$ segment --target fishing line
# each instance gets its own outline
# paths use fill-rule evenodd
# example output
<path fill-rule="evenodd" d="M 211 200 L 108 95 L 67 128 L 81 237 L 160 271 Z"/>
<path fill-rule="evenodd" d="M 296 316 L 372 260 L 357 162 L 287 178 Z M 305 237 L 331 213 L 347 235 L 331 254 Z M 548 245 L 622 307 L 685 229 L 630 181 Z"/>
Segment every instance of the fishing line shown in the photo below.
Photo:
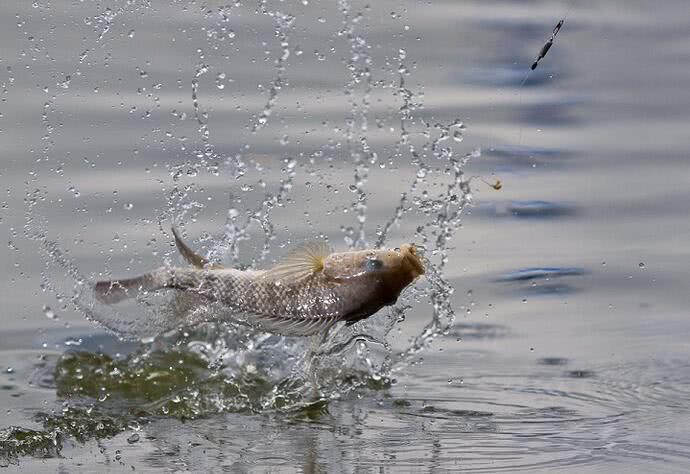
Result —
<path fill-rule="evenodd" d="M 568 0 L 566 3 L 567 7 L 565 12 L 553 28 L 551 35 L 534 58 L 533 62 L 527 70 L 518 88 L 518 109 L 522 109 L 523 103 L 523 90 L 531 75 L 539 66 L 553 46 L 557 36 L 564 25 L 569 14 L 574 4 L 574 0 Z M 471 179 L 478 178 L 485 184 L 495 190 L 502 190 L 503 184 L 501 180 L 497 179 L 493 182 L 488 181 L 481 176 L 472 176 Z M 525 127 L 522 123 L 519 125 L 517 145 L 519 148 L 522 144 L 523 131 Z M 495 103 L 498 92 L 494 94 L 490 103 Z"/>
<path fill-rule="evenodd" d="M 521 82 L 518 90 L 519 98 L 519 103 L 518 108 L 522 110 L 523 100 L 523 89 L 533 71 L 537 69 L 541 62 L 547 55 L 554 43 L 556 37 L 565 23 L 567 17 L 573 6 L 573 0 L 568 0 L 566 12 L 556 24 L 552 31 L 551 37 L 546 41 L 530 66 Z M 521 146 L 524 126 L 521 123 L 518 134 L 518 146 Z"/>

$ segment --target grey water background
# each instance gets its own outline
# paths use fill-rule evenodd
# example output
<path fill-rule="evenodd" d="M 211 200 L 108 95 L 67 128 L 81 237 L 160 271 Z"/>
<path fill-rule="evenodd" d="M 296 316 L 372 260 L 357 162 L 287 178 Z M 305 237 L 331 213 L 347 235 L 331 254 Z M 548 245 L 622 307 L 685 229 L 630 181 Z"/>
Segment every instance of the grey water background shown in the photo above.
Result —
<path fill-rule="evenodd" d="M 446 274 L 456 290 L 452 301 L 459 315 L 452 330 L 423 353 L 424 361 L 401 372 L 390 392 L 403 406 L 377 395 L 332 403 L 327 417 L 313 423 L 291 423 L 259 415 L 230 414 L 183 423 L 163 418 L 144 427 L 148 436 L 131 446 L 123 435 L 64 449 L 62 458 L 22 459 L 18 468 L 36 472 L 168 471 L 327 472 L 543 471 L 602 472 L 686 472 L 690 464 L 690 321 L 688 317 L 688 153 L 690 26 L 686 2 L 607 1 L 385 2 L 351 5 L 364 14 L 361 33 L 372 46 L 373 75 L 394 81 L 399 49 L 405 49 L 409 88 L 423 92 L 424 116 L 439 122 L 462 118 L 468 127 L 464 147 L 482 147 L 482 157 L 471 164 L 470 173 L 503 180 L 501 192 L 475 183 L 475 205 L 454 237 Z M 85 275 L 108 268 L 119 275 L 156 267 L 169 246 L 153 218 L 167 204 L 167 164 L 184 161 L 200 141 L 192 110 L 191 84 L 201 62 L 213 68 L 200 78 L 199 103 L 209 114 L 210 141 L 226 156 L 246 152 L 267 165 L 343 138 L 334 131 L 351 111 L 342 90 L 349 73 L 340 59 L 350 53 L 334 38 L 343 18 L 336 5 L 323 2 L 277 2 L 272 6 L 295 16 L 284 74 L 288 82 L 279 92 L 268 126 L 254 135 L 250 129 L 266 103 L 280 50 L 273 18 L 257 13 L 255 3 L 235 6 L 227 13 L 235 41 L 215 42 L 208 25 L 216 25 L 219 2 L 99 2 L 3 2 L 0 6 L 0 154 L 4 278 L 0 338 L 0 426 L 35 426 L 34 412 L 59 404 L 53 391 L 33 381 L 42 353 L 59 353 L 104 332 L 40 289 L 46 262 L 36 243 L 24 237 L 26 191 L 41 187 L 50 198 L 35 209 L 51 238 L 58 241 Z M 192 237 L 221 231 L 228 207 L 228 181 L 221 177 L 203 182 L 207 207 L 186 228 Z M 323 197 L 301 191 L 274 221 L 279 234 L 309 235 L 304 210 L 318 216 Z M 368 222 L 385 221 L 396 206 L 401 188 L 371 177 Z M 567 13 L 566 23 L 548 56 L 520 89 L 526 70 L 558 19 Z M 415 306 L 394 342 L 400 348 L 428 319 L 428 311 Z M 399 132 L 370 124 L 369 139 L 384 154 Z M 352 216 L 316 217 L 320 231 L 337 237 L 340 225 L 352 225 Z M 103 25 L 84 20 L 102 14 L 108 6 L 115 14 L 102 39 Z M 393 118 L 394 106 L 373 101 L 372 113 Z M 406 219 L 394 237 L 401 241 L 417 223 Z M 334 171 L 333 180 L 350 183 L 352 172 Z M 46 304 L 58 314 L 57 321 L 45 317 Z M 186 112 L 185 122 L 172 114 Z"/>

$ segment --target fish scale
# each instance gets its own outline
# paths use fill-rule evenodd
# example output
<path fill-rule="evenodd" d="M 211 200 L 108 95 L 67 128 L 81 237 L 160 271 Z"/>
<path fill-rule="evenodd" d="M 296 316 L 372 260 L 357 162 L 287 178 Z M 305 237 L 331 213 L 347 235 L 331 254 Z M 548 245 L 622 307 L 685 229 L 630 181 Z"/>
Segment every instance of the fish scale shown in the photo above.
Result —
<path fill-rule="evenodd" d="M 267 331 L 292 336 L 305 336 L 326 332 L 338 322 L 353 323 L 370 316 L 385 306 L 394 304 L 403 289 L 425 272 L 413 245 L 407 244 L 396 250 L 371 250 L 331 253 L 324 244 L 312 243 L 300 247 L 288 255 L 281 263 L 268 270 L 250 270 L 228 269 L 210 263 L 187 247 L 173 228 L 176 243 L 182 256 L 196 268 L 162 268 L 134 278 L 98 282 L 95 287 L 97 297 L 102 303 L 113 304 L 142 292 L 170 289 L 198 294 L 210 301 L 217 302 L 231 310 L 233 319 L 255 325 Z"/>
<path fill-rule="evenodd" d="M 233 269 L 215 270 L 173 269 L 163 287 L 193 292 L 240 312 L 252 314 L 264 328 L 273 332 L 287 333 L 291 335 L 308 335 L 325 329 L 340 321 L 349 321 L 348 315 L 352 315 L 360 304 L 352 293 L 352 287 L 337 287 L 328 282 L 325 276 L 319 275 L 294 284 L 270 280 L 266 272 L 242 271 Z"/>

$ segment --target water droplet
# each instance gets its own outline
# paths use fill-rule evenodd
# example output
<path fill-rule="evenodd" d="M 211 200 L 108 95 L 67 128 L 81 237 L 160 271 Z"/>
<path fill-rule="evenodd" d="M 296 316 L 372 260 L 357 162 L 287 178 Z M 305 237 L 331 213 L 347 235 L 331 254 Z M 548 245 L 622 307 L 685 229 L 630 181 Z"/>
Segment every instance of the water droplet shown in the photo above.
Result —
<path fill-rule="evenodd" d="M 641 269 L 645 269 L 645 267 L 646 267 L 644 262 L 640 262 L 638 265 L 639 268 Z"/>
<path fill-rule="evenodd" d="M 129 31 L 128 36 L 130 38 L 134 38 L 135 34 L 135 30 L 133 29 Z"/>
<path fill-rule="evenodd" d="M 43 311 L 46 317 L 51 320 L 57 320 L 58 318 L 56 314 L 51 308 L 50 306 L 46 305 L 43 306 Z"/>
<path fill-rule="evenodd" d="M 81 338 L 77 339 L 73 338 L 69 338 L 65 340 L 64 344 L 67 346 L 79 346 L 82 344 L 82 340 Z"/>
<path fill-rule="evenodd" d="M 133 434 L 127 438 L 127 441 L 129 444 L 133 444 L 137 443 L 140 439 L 140 435 L 137 433 L 135 433 Z"/>
<path fill-rule="evenodd" d="M 226 73 L 222 72 L 216 75 L 216 84 L 217 88 L 221 90 L 225 88 L 225 83 L 224 85 L 222 81 L 226 79 Z"/>
<path fill-rule="evenodd" d="M 127 203 L 123 205 L 124 209 L 130 211 L 128 210 L 132 210 L 134 206 L 132 203 Z"/>
<path fill-rule="evenodd" d="M 58 83 L 57 82 L 57 86 L 64 89 L 68 89 L 71 81 L 71 77 L 70 75 L 66 75 L 63 81 Z"/>

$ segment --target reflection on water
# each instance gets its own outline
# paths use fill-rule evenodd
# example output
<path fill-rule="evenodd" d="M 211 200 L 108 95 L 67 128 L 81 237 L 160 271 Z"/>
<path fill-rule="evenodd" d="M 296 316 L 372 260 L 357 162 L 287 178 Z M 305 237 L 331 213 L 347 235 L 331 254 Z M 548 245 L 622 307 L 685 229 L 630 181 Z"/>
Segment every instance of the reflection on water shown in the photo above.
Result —
<path fill-rule="evenodd" d="M 521 269 L 505 273 L 494 279 L 495 282 L 504 283 L 503 289 L 517 295 L 528 296 L 562 296 L 571 294 L 582 291 L 581 285 L 578 284 L 578 280 L 570 278 L 589 274 L 585 269 L 574 267 L 535 267 Z"/>
<path fill-rule="evenodd" d="M 498 173 L 518 173 L 546 167 L 551 170 L 562 168 L 568 164 L 568 160 L 573 157 L 573 152 L 554 148 L 543 148 L 524 145 L 497 145 L 485 150 L 485 155 L 489 160 L 492 166 L 492 170 Z"/>
<path fill-rule="evenodd" d="M 644 2 L 437 2 L 423 7 L 411 2 L 264 2 L 253 4 L 119 2 L 74 3 L 62 1 L 0 4 L 0 143 L 5 153 L 0 168 L 6 183 L 0 214 L 6 235 L 0 375 L 0 465 L 35 472 L 123 469 L 141 471 L 419 471 L 688 470 L 690 443 L 686 248 L 688 187 L 683 183 L 690 98 L 687 88 L 687 4 L 674 0 L 652 6 Z M 122 341 L 83 320 L 82 312 L 119 333 L 155 328 L 165 296 L 108 311 L 88 301 L 87 281 L 178 263 L 167 228 L 175 220 L 211 259 L 239 266 L 267 266 L 295 242 L 322 236 L 340 247 L 416 241 L 434 265 L 428 276 L 397 307 L 347 331 L 323 351 L 318 400 L 303 374 L 306 341 L 268 336 L 230 326 L 193 328 L 204 334 L 174 332 L 148 342 Z M 531 60 L 567 9 L 567 21 L 548 57 L 520 88 Z M 468 176 L 493 177 L 505 184 L 499 193 Z"/>
<path fill-rule="evenodd" d="M 576 209 L 571 205 L 560 203 L 538 200 L 531 200 L 529 201 L 519 201 L 501 202 L 493 204 L 488 203 L 480 205 L 474 212 L 479 215 L 485 215 L 491 217 L 512 217 L 520 219 L 552 219 L 572 216 L 576 214 Z"/>
<path fill-rule="evenodd" d="M 456 323 L 447 335 L 449 337 L 455 337 L 461 339 L 493 339 L 505 337 L 509 335 L 510 331 L 509 327 L 494 324 L 482 323 Z"/>
<path fill-rule="evenodd" d="M 587 273 L 584 269 L 568 267 L 536 267 L 532 268 L 520 269 L 515 271 L 506 273 L 498 277 L 496 281 L 502 282 L 517 281 L 524 281 L 542 279 L 552 279 L 567 276 L 573 276 L 584 275 Z"/>

